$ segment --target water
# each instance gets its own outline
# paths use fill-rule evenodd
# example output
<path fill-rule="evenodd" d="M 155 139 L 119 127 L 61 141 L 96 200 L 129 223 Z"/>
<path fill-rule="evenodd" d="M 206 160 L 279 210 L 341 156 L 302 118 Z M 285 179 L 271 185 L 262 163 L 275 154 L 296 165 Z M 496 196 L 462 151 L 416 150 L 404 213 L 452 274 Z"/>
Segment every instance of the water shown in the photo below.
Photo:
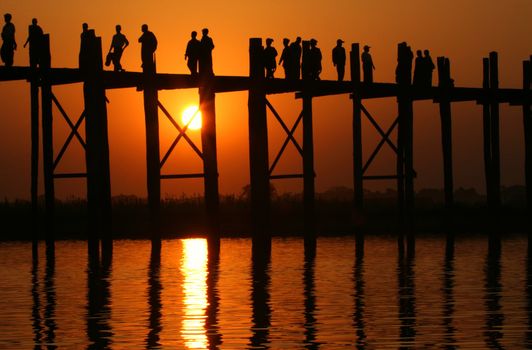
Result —
<path fill-rule="evenodd" d="M 480 348 L 511 349 L 532 348 L 532 265 L 528 265 L 526 237 L 514 237 L 496 241 L 481 237 L 456 239 L 453 250 L 444 238 L 418 238 L 415 253 L 399 250 L 396 237 L 370 237 L 357 250 L 354 238 L 319 238 L 314 249 L 311 244 L 305 252 L 303 241 L 298 238 L 272 240 L 271 257 L 251 254 L 251 239 L 222 239 L 218 255 L 203 239 L 164 240 L 160 254 L 152 254 L 150 241 L 115 241 L 112 261 L 88 262 L 86 242 L 61 241 L 56 243 L 55 254 L 46 254 L 44 246 L 40 246 L 38 259 L 32 260 L 31 243 L 0 243 L 0 349 L 19 349 L 37 347 L 138 349 L 142 348 L 213 349 L 269 348 L 274 349 L 320 348 L 325 349 L 354 348 L 379 349 Z"/>

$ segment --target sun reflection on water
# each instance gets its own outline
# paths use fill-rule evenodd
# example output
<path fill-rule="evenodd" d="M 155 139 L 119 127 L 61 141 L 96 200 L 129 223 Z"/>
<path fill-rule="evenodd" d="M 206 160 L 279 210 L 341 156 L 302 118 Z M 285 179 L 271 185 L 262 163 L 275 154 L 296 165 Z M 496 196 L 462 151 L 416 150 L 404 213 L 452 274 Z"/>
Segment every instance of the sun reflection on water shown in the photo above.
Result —
<path fill-rule="evenodd" d="M 207 272 L 207 262 L 208 258 L 207 251 L 207 241 L 204 239 L 187 239 L 183 241 L 183 257 L 181 267 L 181 271 L 184 277 L 184 298 L 185 314 L 182 323 L 181 333 L 185 341 L 185 345 L 190 349 L 203 349 L 207 348 L 207 338 L 205 328 L 207 301 L 207 288 L 206 284 Z"/>

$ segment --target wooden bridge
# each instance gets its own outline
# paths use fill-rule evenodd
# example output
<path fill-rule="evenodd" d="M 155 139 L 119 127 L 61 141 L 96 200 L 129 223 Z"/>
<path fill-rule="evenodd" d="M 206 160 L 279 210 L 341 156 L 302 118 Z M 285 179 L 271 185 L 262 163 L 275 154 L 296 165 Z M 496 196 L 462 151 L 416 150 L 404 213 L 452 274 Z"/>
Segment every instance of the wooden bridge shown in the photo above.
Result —
<path fill-rule="evenodd" d="M 453 191 L 452 130 L 451 103 L 459 101 L 475 101 L 483 106 L 484 158 L 488 206 L 495 210 L 500 206 L 499 104 L 506 103 L 522 107 L 525 139 L 525 166 L 528 206 L 532 205 L 532 127 L 530 107 L 532 101 L 531 84 L 531 59 L 523 62 L 523 88 L 499 89 L 497 53 L 493 52 L 483 59 L 483 86 L 476 88 L 455 87 L 451 78 L 449 58 L 438 57 L 437 64 L 439 80 L 438 86 L 420 87 L 411 84 L 411 80 L 399 83 L 376 83 L 366 84 L 361 82 L 359 44 L 352 44 L 350 53 L 351 81 L 326 81 L 266 79 L 262 59 L 263 47 L 261 38 L 251 38 L 249 50 L 250 75 L 246 77 L 218 76 L 203 79 L 182 74 L 164 74 L 152 72 L 112 72 L 103 70 L 101 38 L 91 35 L 82 44 L 79 69 L 51 68 L 49 35 L 45 35 L 39 68 L 21 67 L 0 67 L 0 81 L 25 80 L 31 84 L 31 131 L 32 139 L 31 196 L 33 211 L 37 212 L 39 135 L 39 123 L 41 119 L 44 174 L 45 208 L 47 220 L 47 240 L 53 240 L 52 220 L 54 213 L 54 180 L 63 178 L 82 177 L 87 178 L 87 194 L 91 239 L 110 243 L 111 200 L 108 133 L 105 90 L 135 87 L 143 93 L 146 131 L 147 177 L 148 203 L 155 224 L 160 210 L 160 184 L 163 179 L 203 178 L 207 216 L 212 235 L 217 236 L 219 206 L 215 94 L 237 91 L 248 91 L 250 177 L 251 199 L 255 237 L 269 237 L 268 222 L 270 207 L 270 181 L 274 179 L 303 178 L 305 225 L 312 236 L 315 189 L 312 100 L 321 96 L 347 94 L 351 97 L 353 109 L 353 131 L 354 207 L 355 213 L 361 213 L 364 206 L 363 185 L 366 180 L 397 179 L 398 208 L 405 219 L 412 218 L 414 206 L 413 109 L 413 102 L 420 100 L 430 100 L 439 104 L 444 174 L 445 206 L 450 209 L 454 206 Z M 158 98 L 158 90 L 198 88 L 203 122 L 200 150 L 186 134 L 188 125 L 180 126 L 160 102 Z M 203 174 L 161 174 L 161 168 L 175 146 L 181 139 L 189 143 L 203 162 Z M 77 120 L 71 120 L 53 93 L 53 86 L 83 82 L 84 111 Z M 54 170 L 74 137 L 85 147 L 87 173 L 58 173 Z M 397 97 L 398 116 L 387 130 L 380 126 L 378 120 L 367 111 L 362 102 L 367 99 Z M 293 126 L 289 127 L 267 98 L 269 94 L 294 93 L 301 101 L 301 112 Z M 273 170 L 288 143 L 293 143 L 302 157 L 303 171 L 299 174 L 273 175 Z M 366 172 L 380 149 L 387 144 L 396 154 L 396 173 L 369 177 Z M 267 115 L 268 109 L 286 132 L 286 140 L 271 165 L 269 159 Z M 52 107 L 54 103 L 72 130 L 60 152 L 54 153 L 53 146 Z M 367 159 L 363 160 L 361 122 L 363 117 L 367 118 L 381 136 L 381 141 Z M 159 140 L 159 111 L 172 122 L 176 129 L 176 139 L 161 160 Z M 294 131 L 301 125 L 303 132 L 302 146 L 294 137 Z M 83 138 L 77 130 L 84 121 L 86 134 Z M 390 136 L 397 127 L 397 140 L 391 140 Z M 159 239 L 158 230 L 154 228 L 154 239 Z"/>

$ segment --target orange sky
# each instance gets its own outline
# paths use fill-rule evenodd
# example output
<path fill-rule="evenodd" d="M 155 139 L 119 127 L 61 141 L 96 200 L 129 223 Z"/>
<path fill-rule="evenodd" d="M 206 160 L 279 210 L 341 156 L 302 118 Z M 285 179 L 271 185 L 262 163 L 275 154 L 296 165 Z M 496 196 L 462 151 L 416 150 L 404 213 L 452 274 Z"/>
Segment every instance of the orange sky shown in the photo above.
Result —
<path fill-rule="evenodd" d="M 493 50 L 499 51 L 501 87 L 521 87 L 521 61 L 532 53 L 528 38 L 532 37 L 532 28 L 529 24 L 532 4 L 529 0 L 487 1 L 432 1 L 412 0 L 404 2 L 377 0 L 367 2 L 344 0 L 327 2 L 312 0 L 254 2 L 230 0 L 223 1 L 181 2 L 162 0 L 156 2 L 92 0 L 83 5 L 75 1 L 1 0 L 0 13 L 11 12 L 17 29 L 16 65 L 26 65 L 28 52 L 22 48 L 31 18 L 36 16 L 45 32 L 51 33 L 52 65 L 56 67 L 76 67 L 81 23 L 86 22 L 102 37 L 104 50 L 108 48 L 115 24 L 120 24 L 131 43 L 122 60 L 125 70 L 140 71 L 140 47 L 137 42 L 141 24 L 147 23 L 158 38 L 157 62 L 159 72 L 187 73 L 183 55 L 190 31 L 209 27 L 216 46 L 213 54 L 215 73 L 221 75 L 246 75 L 248 71 L 248 39 L 252 37 L 275 38 L 274 44 L 280 52 L 282 37 L 316 38 L 324 56 L 322 79 L 334 79 L 335 75 L 329 54 L 337 39 L 371 45 L 376 68 L 375 81 L 392 82 L 394 75 L 396 44 L 405 40 L 415 49 L 429 48 L 434 58 L 441 55 L 450 56 L 453 76 L 457 86 L 481 86 L 481 58 Z M 141 94 L 132 89 L 108 91 L 108 106 L 113 194 L 146 194 L 145 177 L 144 125 Z M 29 88 L 25 82 L 0 83 L 0 101 L 3 111 L 0 121 L 0 170 L 0 197 L 13 198 L 29 198 Z M 314 99 L 317 191 L 338 185 L 352 187 L 351 140 L 351 102 L 344 96 Z M 249 181 L 247 119 L 247 93 L 227 93 L 216 96 L 220 183 L 221 194 L 238 193 Z M 455 185 L 483 189 L 481 122 L 481 109 L 473 103 L 453 104 L 455 175 Z M 418 174 L 416 188 L 442 186 L 438 108 L 430 102 L 415 103 L 415 167 Z M 523 135 L 520 107 L 501 106 L 502 181 L 504 185 L 523 184 Z M 183 143 L 164 169 L 164 173 L 197 172 L 202 166 Z M 175 115 L 198 99 L 197 90 L 160 92 L 160 101 Z M 81 85 L 54 88 L 56 95 L 74 119 L 83 110 Z M 168 196 L 203 192 L 201 180 L 164 180 L 162 194 Z M 291 93 L 270 98 L 290 125 L 299 112 L 300 104 Z M 395 100 L 368 101 L 365 106 L 387 127 L 396 113 Z M 58 180 L 56 184 L 58 197 L 85 196 L 84 180 Z M 84 160 L 77 144 L 66 157 L 59 171 L 81 171 Z M 376 160 L 372 174 L 390 174 L 395 167 L 388 151 Z M 175 135 L 173 127 L 160 115 L 161 150 L 163 154 Z M 274 119 L 269 118 L 272 161 L 284 138 Z M 289 172 L 300 170 L 300 161 L 291 148 L 278 169 Z M 364 127 L 364 153 L 367 157 L 379 139 L 365 122 Z M 56 153 L 66 137 L 64 123 L 56 113 Z M 300 181 L 274 181 L 281 190 L 300 191 Z M 393 187 L 394 183 L 367 183 L 369 189 Z"/>

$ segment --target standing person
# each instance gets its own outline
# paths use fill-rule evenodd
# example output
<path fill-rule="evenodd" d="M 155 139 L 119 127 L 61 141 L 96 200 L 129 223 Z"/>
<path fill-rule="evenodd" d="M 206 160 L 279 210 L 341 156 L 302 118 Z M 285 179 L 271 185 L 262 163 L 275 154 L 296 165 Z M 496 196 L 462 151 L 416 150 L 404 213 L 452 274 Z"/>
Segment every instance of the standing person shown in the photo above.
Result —
<path fill-rule="evenodd" d="M 202 38 L 200 42 L 200 46 L 201 50 L 200 49 L 199 66 L 199 73 L 201 77 L 210 77 L 214 76 L 213 68 L 212 51 L 215 47 L 212 39 L 208 36 L 209 30 L 205 27 L 202 31 Z"/>
<path fill-rule="evenodd" d="M 267 38 L 266 41 L 266 47 L 264 50 L 264 65 L 266 72 L 266 78 L 269 79 L 273 79 L 274 77 L 274 73 L 276 69 L 276 58 L 278 54 L 277 50 L 272 46 L 272 44 L 274 40 L 271 38 Z"/>
<path fill-rule="evenodd" d="M 425 61 L 424 57 L 423 59 L 422 51 L 417 49 L 416 54 L 415 64 L 414 68 L 413 83 L 414 86 L 421 86 L 425 84 L 426 80 L 425 76 L 427 75 L 427 71 Z"/>
<path fill-rule="evenodd" d="M 113 36 L 109 51 L 110 54 L 112 50 L 112 60 L 114 67 L 114 71 L 119 72 L 124 71 L 120 62 L 123 52 L 129 44 L 129 42 L 124 34 L 121 33 L 121 26 L 117 24 L 115 28 L 117 33 Z"/>
<path fill-rule="evenodd" d="M 312 65 L 310 41 L 302 41 L 302 50 L 301 71 L 301 76 L 303 80 L 308 80 L 312 79 Z"/>
<path fill-rule="evenodd" d="M 373 63 L 372 58 L 369 52 L 371 46 L 365 45 L 363 49 L 365 50 L 363 51 L 361 59 L 362 59 L 363 73 L 363 79 L 364 83 L 369 83 L 367 84 L 373 83 L 373 71 L 375 67 Z"/>
<path fill-rule="evenodd" d="M 425 81 L 425 85 L 429 87 L 432 87 L 432 77 L 435 66 L 433 61 L 430 55 L 429 49 L 425 49 L 427 50 L 424 50 L 424 55 L 423 60 L 424 58 L 424 64 L 426 71 Z"/>
<path fill-rule="evenodd" d="M 284 37 L 283 42 L 284 47 L 279 61 L 279 65 L 282 65 L 285 73 L 285 79 L 289 79 L 291 77 L 292 73 L 290 70 L 291 66 L 290 67 L 291 57 L 291 51 L 289 47 L 289 39 L 285 38 Z"/>
<path fill-rule="evenodd" d="M 345 48 L 341 47 L 344 42 L 344 41 L 340 39 L 337 40 L 337 45 L 333 48 L 332 53 L 332 58 L 333 64 L 336 68 L 338 76 L 338 81 L 343 81 L 345 72 L 346 56 Z"/>
<path fill-rule="evenodd" d="M 152 32 L 148 30 L 148 24 L 143 24 L 141 28 L 142 34 L 138 41 L 141 45 L 141 53 L 142 67 L 144 72 L 149 73 L 155 73 L 155 57 L 154 55 L 157 48 L 157 40 L 155 36 Z"/>
<path fill-rule="evenodd" d="M 290 46 L 291 53 L 290 55 L 291 61 L 290 65 L 291 67 L 290 69 L 292 74 L 291 79 L 297 80 L 300 79 L 301 73 L 301 56 L 302 52 L 301 41 L 301 37 L 297 37 L 295 42 L 293 42 Z"/>
<path fill-rule="evenodd" d="M 191 38 L 187 44 L 185 55 L 185 60 L 187 60 L 187 65 L 190 71 L 192 76 L 195 77 L 198 75 L 198 61 L 200 56 L 201 46 L 200 42 L 197 38 L 197 32 L 192 30 L 191 34 Z"/>
<path fill-rule="evenodd" d="M 1 36 L 3 43 L 0 49 L 0 56 L 6 67 L 10 67 L 13 66 L 14 58 L 14 51 L 16 50 L 17 46 L 15 39 L 15 26 L 11 23 L 12 15 L 8 13 L 4 14 L 5 25 L 2 30 Z"/>
<path fill-rule="evenodd" d="M 317 46 L 317 40 L 315 39 L 311 39 L 310 42 L 310 65 L 311 63 L 310 72 L 310 78 L 313 80 L 320 80 L 320 76 L 322 69 L 322 55 L 321 51 Z"/>
<path fill-rule="evenodd" d="M 43 36 L 43 31 L 39 25 L 37 24 L 38 22 L 36 18 L 32 18 L 32 24 L 28 28 L 28 37 L 26 41 L 23 46 L 25 48 L 29 43 L 29 49 L 30 67 L 34 69 L 39 65 L 39 57 L 41 44 Z"/>

